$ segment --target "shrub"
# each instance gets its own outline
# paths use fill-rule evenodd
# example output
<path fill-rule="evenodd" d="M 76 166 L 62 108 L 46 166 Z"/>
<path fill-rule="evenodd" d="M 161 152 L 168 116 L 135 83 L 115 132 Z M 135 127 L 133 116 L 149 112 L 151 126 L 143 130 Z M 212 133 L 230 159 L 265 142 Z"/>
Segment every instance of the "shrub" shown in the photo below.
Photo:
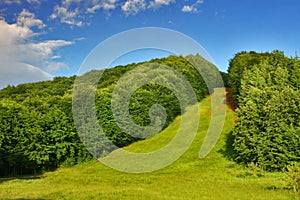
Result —
<path fill-rule="evenodd" d="M 296 192 L 299 192 L 300 190 L 300 163 L 295 163 L 287 167 L 287 170 L 285 172 L 285 180 L 289 189 L 291 189 Z"/>

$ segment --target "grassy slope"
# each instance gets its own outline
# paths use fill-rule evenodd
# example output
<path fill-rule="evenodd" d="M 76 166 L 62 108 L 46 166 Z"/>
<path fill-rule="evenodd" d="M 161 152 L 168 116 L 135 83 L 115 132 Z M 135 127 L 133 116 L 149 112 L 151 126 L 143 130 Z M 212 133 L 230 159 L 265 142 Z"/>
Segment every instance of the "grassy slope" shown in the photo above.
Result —
<path fill-rule="evenodd" d="M 54 172 L 48 172 L 40 179 L 24 180 L 26 179 L 17 179 L 6 181 L 0 181 L 0 199 L 10 198 L 37 199 L 106 199 L 297 199 L 297 195 L 284 189 L 284 185 L 282 179 L 282 174 L 278 173 L 266 173 L 261 177 L 253 176 L 254 172 L 248 170 L 225 158 L 221 152 L 225 145 L 227 136 L 233 127 L 234 114 L 228 107 L 227 112 L 226 122 L 221 136 L 217 144 L 211 153 L 205 159 L 199 159 L 198 154 L 208 126 L 210 117 L 210 98 L 206 98 L 200 103 L 201 111 L 201 118 L 198 133 L 193 143 L 186 153 L 173 164 L 165 168 L 152 173 L 138 174 L 131 174 L 116 171 L 107 167 L 96 161 L 82 164 L 68 168 L 62 168 Z M 153 150 L 165 145 L 172 138 L 178 127 L 180 122 L 179 116 L 170 126 L 161 133 L 150 139 L 133 144 L 125 149 L 135 152 L 143 152 Z"/>

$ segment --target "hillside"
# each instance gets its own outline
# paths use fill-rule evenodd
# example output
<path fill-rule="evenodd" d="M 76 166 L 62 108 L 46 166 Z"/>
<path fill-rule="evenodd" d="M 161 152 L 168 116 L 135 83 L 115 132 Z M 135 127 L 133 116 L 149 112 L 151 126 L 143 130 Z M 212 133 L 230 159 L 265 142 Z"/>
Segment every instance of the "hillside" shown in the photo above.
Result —
<path fill-rule="evenodd" d="M 0 199 L 116 199 L 281 199 L 296 199 L 296 194 L 285 189 L 285 183 L 282 181 L 283 175 L 279 173 L 262 172 L 254 168 L 248 169 L 229 160 L 227 156 L 231 148 L 228 137 L 233 128 L 235 115 L 232 110 L 228 107 L 224 128 L 220 138 L 217 144 L 211 153 L 203 159 L 198 158 L 199 150 L 207 130 L 210 119 L 210 97 L 206 97 L 200 104 L 201 117 L 197 134 L 193 143 L 181 158 L 169 166 L 160 170 L 151 173 L 133 174 L 120 172 L 109 168 L 96 161 L 92 161 L 72 167 L 59 168 L 57 171 L 45 173 L 37 179 L 18 178 L 8 180 L 0 179 Z M 164 131 L 149 139 L 135 143 L 129 146 L 124 149 L 134 152 L 145 152 L 158 149 L 168 143 L 174 135 L 174 131 L 179 127 L 181 117 L 177 117 Z M 189 115 L 188 111 L 185 115 Z"/>
<path fill-rule="evenodd" d="M 143 135 L 130 135 L 118 126 L 116 116 L 112 109 L 112 102 L 116 104 L 117 115 L 125 119 L 132 119 L 136 126 L 143 127 L 153 124 L 161 124 L 160 129 L 164 129 L 179 115 L 183 112 L 186 107 L 193 105 L 202 100 L 208 91 L 221 84 L 215 80 L 218 71 L 216 67 L 198 55 L 185 56 L 170 56 L 166 58 L 156 59 L 141 63 L 134 63 L 124 66 L 118 66 L 108 69 L 91 71 L 78 77 L 58 77 L 51 81 L 23 84 L 16 86 L 8 86 L 0 91 L 0 176 L 5 176 L 27 174 L 34 174 L 38 172 L 53 170 L 61 166 L 72 165 L 92 159 L 92 154 L 98 158 L 114 150 L 114 146 L 123 147 L 148 137 Z M 111 100 L 117 86 L 126 86 L 127 88 L 119 88 L 116 93 L 119 101 L 128 94 L 128 87 L 137 86 L 144 77 L 148 77 L 149 83 L 145 84 L 134 91 L 129 99 L 128 112 L 123 110 L 123 103 Z M 88 111 L 82 106 L 86 104 L 85 96 L 78 101 L 76 94 L 95 94 L 91 101 L 96 113 L 95 123 L 90 123 L 92 117 L 83 115 Z M 94 124 L 100 124 L 109 142 L 99 139 L 98 135 L 85 135 L 88 129 L 93 128 Z M 155 121 L 149 115 L 153 104 L 159 104 L 165 109 L 165 113 L 154 111 Z M 187 82 L 191 92 L 187 93 L 186 86 L 178 83 L 182 79 Z M 118 84 L 124 75 L 129 75 L 133 72 L 137 72 L 128 79 L 124 78 L 122 84 Z M 83 143 L 80 138 L 89 138 L 88 143 Z M 83 86 L 81 91 L 74 91 L 78 86 Z M 179 101 L 174 91 L 182 97 Z M 135 129 L 126 129 L 136 133 Z M 154 81 L 161 81 L 159 85 Z M 190 97 L 195 97 L 192 102 Z M 75 119 L 78 124 L 73 124 Z M 75 127 L 79 124 L 84 126 Z M 89 131 L 96 133 L 100 131 Z M 200 75 L 205 75 L 203 79 Z M 107 145 L 110 141 L 111 145 Z"/>

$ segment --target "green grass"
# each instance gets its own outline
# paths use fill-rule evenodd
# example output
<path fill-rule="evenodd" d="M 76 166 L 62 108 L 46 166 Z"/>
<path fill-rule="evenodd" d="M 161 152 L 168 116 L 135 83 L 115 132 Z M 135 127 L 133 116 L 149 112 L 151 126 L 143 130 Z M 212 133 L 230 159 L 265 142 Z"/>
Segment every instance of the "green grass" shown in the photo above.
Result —
<path fill-rule="evenodd" d="M 175 162 L 167 167 L 157 171 L 149 173 L 134 174 L 121 172 L 109 168 L 97 161 L 93 161 L 72 167 L 58 169 L 56 171 L 43 174 L 40 179 L 16 179 L 8 180 L 0 179 L 0 199 L 281 199 L 298 199 L 297 194 L 286 189 L 282 173 L 273 173 L 263 172 L 258 174 L 250 169 L 247 169 L 226 158 L 223 154 L 228 136 L 234 125 L 234 113 L 228 107 L 227 111 L 226 120 L 222 134 L 215 147 L 209 155 L 203 159 L 198 158 L 199 151 L 207 130 L 210 119 L 210 98 L 208 97 L 200 103 L 201 113 L 201 118 L 197 135 L 194 141 L 188 150 Z M 134 152 L 148 152 L 158 149 L 168 143 L 174 136 L 179 125 L 181 117 L 177 117 L 175 121 L 164 131 L 149 139 L 135 143 L 125 148 L 126 150 Z"/>

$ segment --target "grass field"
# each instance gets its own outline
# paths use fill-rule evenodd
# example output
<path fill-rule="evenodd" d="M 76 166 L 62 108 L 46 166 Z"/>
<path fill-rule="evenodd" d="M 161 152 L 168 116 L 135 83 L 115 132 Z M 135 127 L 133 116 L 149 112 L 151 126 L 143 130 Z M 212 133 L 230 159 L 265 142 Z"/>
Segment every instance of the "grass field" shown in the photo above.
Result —
<path fill-rule="evenodd" d="M 200 103 L 201 114 L 201 118 L 197 135 L 193 143 L 183 156 L 171 165 L 155 172 L 138 174 L 124 173 L 109 168 L 97 161 L 93 161 L 72 167 L 61 168 L 53 172 L 44 173 L 39 179 L 27 179 L 19 178 L 8 180 L 0 179 L 0 199 L 269 199 L 300 199 L 297 194 L 289 190 L 285 189 L 284 177 L 282 173 L 275 173 L 261 172 L 254 169 L 249 169 L 239 165 L 227 158 L 224 154 L 227 138 L 234 125 L 234 114 L 232 110 L 227 108 L 226 122 L 221 136 L 212 152 L 206 157 L 202 159 L 198 158 L 199 150 L 207 130 L 210 119 L 210 98 L 208 97 Z M 179 126 L 180 120 L 180 116 L 166 129 L 152 138 L 130 145 L 125 149 L 135 152 L 147 152 L 158 148 L 168 143 L 173 136 Z"/>

